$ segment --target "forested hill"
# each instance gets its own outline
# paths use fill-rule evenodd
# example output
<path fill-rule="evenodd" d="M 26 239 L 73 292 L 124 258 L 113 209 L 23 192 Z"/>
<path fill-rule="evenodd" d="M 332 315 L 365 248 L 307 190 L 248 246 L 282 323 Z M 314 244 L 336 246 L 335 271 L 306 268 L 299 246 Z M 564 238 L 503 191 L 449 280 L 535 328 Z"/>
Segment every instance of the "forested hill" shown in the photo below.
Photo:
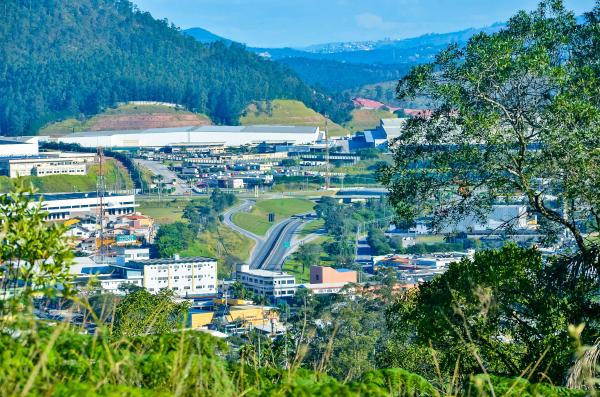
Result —
<path fill-rule="evenodd" d="M 237 44 L 213 43 L 208 45 L 197 42 L 166 22 L 153 19 L 149 13 L 139 11 L 127 0 L 3 0 L 0 12 L 0 135 L 15 135 L 33 133 L 47 122 L 66 117 L 95 114 L 104 107 L 121 101 L 138 100 L 152 100 L 179 103 L 192 110 L 207 114 L 217 123 L 236 123 L 243 109 L 253 100 L 284 98 L 299 99 L 314 109 L 336 120 L 344 118 L 347 112 L 333 100 L 313 90 L 283 65 L 264 60 Z"/>

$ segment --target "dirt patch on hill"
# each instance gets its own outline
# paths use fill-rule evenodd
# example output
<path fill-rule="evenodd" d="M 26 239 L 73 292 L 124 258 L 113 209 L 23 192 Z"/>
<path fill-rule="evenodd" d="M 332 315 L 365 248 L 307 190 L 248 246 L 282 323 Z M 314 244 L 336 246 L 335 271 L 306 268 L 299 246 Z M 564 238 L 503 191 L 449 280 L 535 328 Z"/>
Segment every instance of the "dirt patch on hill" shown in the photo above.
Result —
<path fill-rule="evenodd" d="M 90 129 L 91 131 L 114 130 L 139 130 L 151 128 L 161 128 L 191 126 L 203 126 L 212 124 L 210 120 L 202 115 L 188 114 L 168 114 L 154 113 L 156 114 L 132 115 L 114 115 L 100 116 L 95 119 Z"/>

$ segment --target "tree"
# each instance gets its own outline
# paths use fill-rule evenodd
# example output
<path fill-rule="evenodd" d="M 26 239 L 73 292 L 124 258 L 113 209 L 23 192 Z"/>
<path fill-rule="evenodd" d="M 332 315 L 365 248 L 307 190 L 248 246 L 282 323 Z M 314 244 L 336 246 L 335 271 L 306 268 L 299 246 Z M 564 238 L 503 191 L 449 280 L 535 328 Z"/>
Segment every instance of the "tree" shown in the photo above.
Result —
<path fill-rule="evenodd" d="M 9 194 L 0 196 L 0 316 L 13 309 L 16 302 L 29 302 L 34 295 L 51 298 L 58 296 L 68 297 L 72 292 L 70 287 L 72 279 L 69 270 L 73 255 L 69 247 L 67 239 L 64 235 L 65 227 L 56 223 L 50 224 L 46 222 L 47 213 L 42 208 L 42 202 L 35 199 L 33 187 L 26 188 L 21 184 L 13 189 Z"/>
<path fill-rule="evenodd" d="M 129 294 L 116 306 L 113 333 L 114 337 L 129 337 L 150 334 L 162 334 L 171 332 L 183 326 L 189 307 L 189 303 L 185 302 L 181 303 L 175 300 L 173 291 L 166 289 L 161 290 L 156 294 L 152 294 L 145 289 L 140 289 Z"/>
<path fill-rule="evenodd" d="M 598 316 L 600 305 L 592 299 L 597 283 L 596 276 L 585 271 L 573 276 L 568 269 L 581 262 L 581 257 L 544 261 L 537 249 L 523 249 L 511 244 L 499 250 L 490 250 L 477 252 L 474 258 L 451 264 L 447 272 L 420 286 L 410 300 L 399 300 L 386 311 L 387 322 L 394 335 L 391 347 L 395 357 L 407 357 L 398 346 L 413 352 L 433 347 L 443 372 L 450 374 L 457 368 L 463 376 L 484 371 L 503 376 L 520 376 L 523 370 L 528 368 L 535 381 L 549 378 L 552 382 L 561 383 L 572 363 L 573 346 L 568 329 L 571 324 L 586 324 L 582 338 L 586 344 L 594 342 L 600 330 Z M 388 362 L 387 365 L 400 365 L 414 371 L 408 356 L 409 366 L 399 362 Z"/>
<path fill-rule="evenodd" d="M 578 25 L 572 13 L 566 11 L 561 1 L 542 1 L 536 12 L 520 12 L 509 20 L 506 28 L 495 34 L 480 33 L 472 37 L 464 49 L 453 45 L 438 55 L 434 63 L 417 66 L 398 85 L 398 98 L 405 99 L 423 96 L 435 103 L 431 113 L 410 119 L 394 145 L 394 163 L 380 173 L 381 181 L 391 190 L 390 199 L 401 218 L 411 219 L 424 214 L 432 215 L 436 227 L 468 216 L 485 217 L 494 202 L 524 201 L 532 212 L 569 231 L 578 249 L 585 253 L 590 250 L 584 234 L 600 230 L 600 170 L 597 166 L 600 153 L 600 85 L 598 62 L 598 24 L 600 5 L 587 15 L 584 25 Z"/>
<path fill-rule="evenodd" d="M 318 244 L 310 243 L 302 244 L 297 251 L 296 256 L 302 265 L 302 274 L 304 274 L 305 268 L 313 265 L 318 266 L 320 263 L 320 258 L 322 251 L 322 247 Z"/>

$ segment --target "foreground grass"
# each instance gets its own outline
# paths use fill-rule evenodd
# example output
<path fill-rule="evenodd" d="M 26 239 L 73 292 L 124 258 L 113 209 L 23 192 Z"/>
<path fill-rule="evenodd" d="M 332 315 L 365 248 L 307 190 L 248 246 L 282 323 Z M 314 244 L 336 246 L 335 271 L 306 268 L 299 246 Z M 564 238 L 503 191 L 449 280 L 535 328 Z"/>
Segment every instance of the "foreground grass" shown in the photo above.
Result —
<path fill-rule="evenodd" d="M 91 335 L 82 333 L 82 329 L 61 323 L 54 326 L 32 321 L 25 325 L 0 328 L 0 344 L 2 356 L 0 363 L 0 397 L 17 396 L 195 396 L 217 397 L 250 396 L 343 396 L 347 397 L 370 396 L 396 396 L 400 397 L 465 395 L 456 389 L 446 393 L 419 376 L 397 368 L 369 371 L 353 382 L 343 383 L 325 374 L 301 368 L 294 362 L 287 371 L 269 366 L 268 351 L 262 356 L 253 351 L 246 356 L 228 361 L 222 358 L 228 351 L 227 343 L 200 332 L 192 331 L 115 337 L 108 327 L 101 326 L 98 333 Z M 557 387 L 546 384 L 532 384 L 523 379 L 509 379 L 479 375 L 466 381 L 462 389 L 472 396 L 586 396 L 587 392 Z M 14 333 L 15 329 L 27 331 Z"/>
<path fill-rule="evenodd" d="M 32 176 L 22 177 L 26 184 L 30 183 L 41 193 L 85 192 L 97 191 L 97 178 L 99 171 L 99 165 L 95 164 L 88 167 L 88 171 L 87 175 L 52 175 L 41 177 Z M 107 190 L 125 190 L 132 189 L 133 183 L 125 168 L 119 163 L 111 159 L 106 159 L 104 166 L 104 172 Z M 7 193 L 16 180 L 6 176 L 0 176 L 0 192 Z"/>
<path fill-rule="evenodd" d="M 244 114 L 240 119 L 241 125 L 266 124 L 293 125 L 303 126 L 307 125 L 314 126 L 318 126 L 324 130 L 327 119 L 328 130 L 331 137 L 348 135 L 350 131 L 335 123 L 313 110 L 305 106 L 302 102 L 293 100 L 272 100 L 270 111 L 265 101 L 251 104 L 247 107 Z"/>
<path fill-rule="evenodd" d="M 314 203 L 308 200 L 296 198 L 284 198 L 282 199 L 273 199 L 258 201 L 249 212 L 241 212 L 234 214 L 232 220 L 238 226 L 252 233 L 263 237 L 267 232 L 275 223 L 291 216 L 312 211 L 314 207 Z M 275 214 L 275 222 L 268 222 L 268 216 L 271 213 Z"/>

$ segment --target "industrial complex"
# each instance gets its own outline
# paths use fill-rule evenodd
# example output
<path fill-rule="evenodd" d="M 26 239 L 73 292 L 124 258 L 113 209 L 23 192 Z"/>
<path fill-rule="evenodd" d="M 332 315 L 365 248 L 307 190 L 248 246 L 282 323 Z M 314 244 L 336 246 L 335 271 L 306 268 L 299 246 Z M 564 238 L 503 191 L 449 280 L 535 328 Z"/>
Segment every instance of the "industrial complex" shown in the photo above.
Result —
<path fill-rule="evenodd" d="M 318 126 L 290 126 L 268 125 L 255 125 L 251 126 L 212 126 L 163 128 L 140 130 L 103 131 L 91 131 L 75 133 L 57 137 L 44 137 L 45 140 L 79 145 L 83 147 L 132 148 L 156 148 L 186 144 L 221 144 L 227 147 L 241 146 L 266 142 L 300 144 L 316 143 L 321 137 L 321 132 Z"/>

